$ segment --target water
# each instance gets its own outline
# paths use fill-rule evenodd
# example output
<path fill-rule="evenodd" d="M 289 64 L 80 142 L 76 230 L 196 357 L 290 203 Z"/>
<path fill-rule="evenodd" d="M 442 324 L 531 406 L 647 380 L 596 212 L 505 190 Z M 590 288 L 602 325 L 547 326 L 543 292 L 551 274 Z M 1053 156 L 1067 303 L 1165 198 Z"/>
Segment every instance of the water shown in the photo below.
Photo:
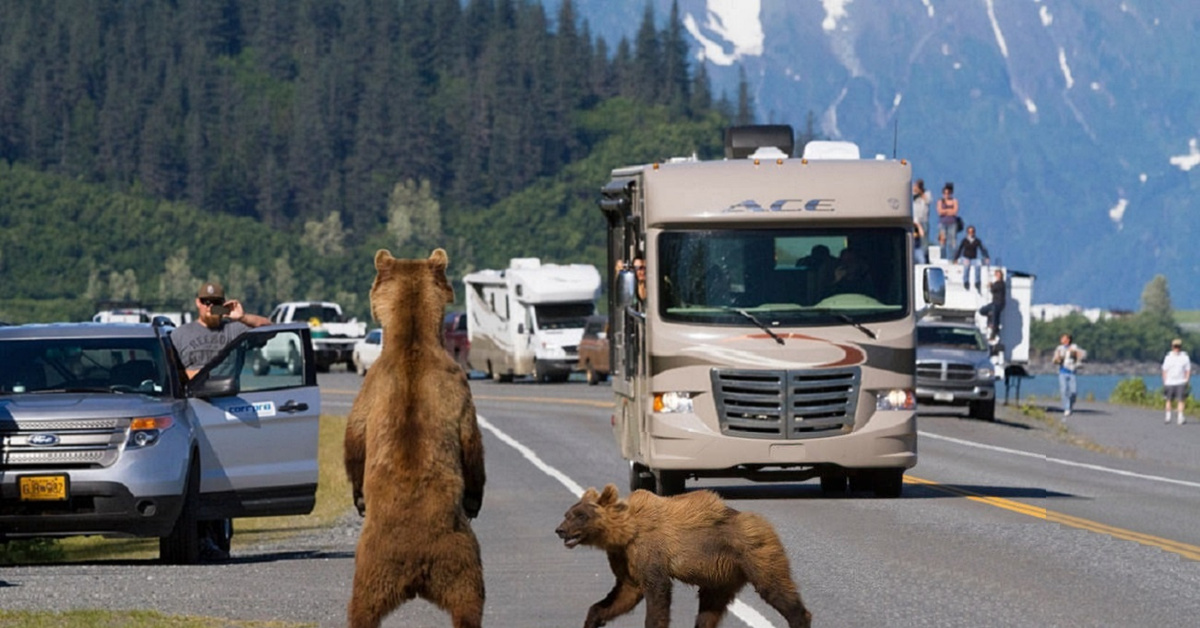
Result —
<path fill-rule="evenodd" d="M 1161 375 L 1095 375 L 1079 374 L 1077 378 L 1077 399 L 1082 400 L 1093 399 L 1101 402 L 1109 400 L 1113 390 L 1120 381 L 1141 376 L 1148 390 L 1162 389 Z M 1057 374 L 1036 375 L 1031 379 L 1021 380 L 1020 393 L 1022 400 L 1031 397 L 1058 399 L 1059 395 L 1059 383 Z M 1004 396 L 1004 383 L 1001 379 L 997 384 L 997 395 L 1001 400 Z M 1010 400 L 1016 400 L 1016 386 L 1015 381 L 1009 390 Z"/>

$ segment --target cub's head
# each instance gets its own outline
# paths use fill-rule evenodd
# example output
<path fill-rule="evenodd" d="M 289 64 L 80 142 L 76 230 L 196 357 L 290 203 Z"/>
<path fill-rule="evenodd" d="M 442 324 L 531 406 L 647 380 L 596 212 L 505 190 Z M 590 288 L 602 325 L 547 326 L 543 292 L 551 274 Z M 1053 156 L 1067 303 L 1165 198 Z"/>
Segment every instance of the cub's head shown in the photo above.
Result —
<path fill-rule="evenodd" d="M 386 329 L 398 329 L 411 332 L 411 327 L 440 329 L 445 305 L 453 301 L 454 294 L 446 275 L 448 259 L 444 250 L 439 248 L 434 250 L 428 259 L 420 260 L 395 259 L 387 250 L 380 250 L 376 253 L 374 261 L 377 273 L 370 294 L 372 316 Z"/>
<path fill-rule="evenodd" d="M 568 549 L 581 544 L 597 547 L 605 547 L 620 543 L 622 538 L 628 536 L 626 516 L 629 504 L 619 498 L 616 486 L 609 483 L 600 493 L 594 488 L 588 488 L 582 495 L 579 501 L 566 511 L 564 519 L 556 529 L 556 533 L 563 541 Z"/>

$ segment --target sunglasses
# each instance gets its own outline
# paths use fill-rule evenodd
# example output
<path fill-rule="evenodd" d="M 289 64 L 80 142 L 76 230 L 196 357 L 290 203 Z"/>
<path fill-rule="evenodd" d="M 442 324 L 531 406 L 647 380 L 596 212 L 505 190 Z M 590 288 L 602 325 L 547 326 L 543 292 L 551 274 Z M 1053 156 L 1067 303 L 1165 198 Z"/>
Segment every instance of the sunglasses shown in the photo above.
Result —
<path fill-rule="evenodd" d="M 633 268 L 636 271 L 643 271 L 647 268 L 646 267 L 642 265 L 634 265 Z"/>
<path fill-rule="evenodd" d="M 199 301 L 204 305 L 211 307 L 219 305 L 223 305 L 225 303 L 224 299 L 220 299 L 206 298 Z"/>

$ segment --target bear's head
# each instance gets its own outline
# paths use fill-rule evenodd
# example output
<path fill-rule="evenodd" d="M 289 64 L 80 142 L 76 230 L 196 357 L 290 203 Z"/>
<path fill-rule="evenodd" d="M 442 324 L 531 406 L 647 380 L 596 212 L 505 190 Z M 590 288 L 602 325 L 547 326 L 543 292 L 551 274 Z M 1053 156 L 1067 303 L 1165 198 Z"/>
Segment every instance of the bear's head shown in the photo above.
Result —
<path fill-rule="evenodd" d="M 568 549 L 581 544 L 602 548 L 623 545 L 632 535 L 628 518 L 628 503 L 619 498 L 616 486 L 610 483 L 600 493 L 594 488 L 588 488 L 582 495 L 579 501 L 567 510 L 562 521 L 555 531 Z"/>
<path fill-rule="evenodd" d="M 412 260 L 396 259 L 386 249 L 377 251 L 374 262 L 377 272 L 370 294 L 371 311 L 373 316 L 389 334 L 396 334 L 408 338 L 429 334 L 440 343 L 441 325 L 446 305 L 454 300 L 454 294 L 446 275 L 448 260 L 445 250 L 438 248 L 426 260 Z"/>

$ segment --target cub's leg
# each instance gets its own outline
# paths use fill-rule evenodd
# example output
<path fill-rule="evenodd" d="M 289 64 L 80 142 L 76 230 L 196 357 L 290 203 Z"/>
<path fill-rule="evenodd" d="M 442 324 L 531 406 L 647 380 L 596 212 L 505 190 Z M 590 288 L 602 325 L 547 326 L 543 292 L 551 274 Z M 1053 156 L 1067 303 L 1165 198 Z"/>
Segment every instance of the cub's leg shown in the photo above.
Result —
<path fill-rule="evenodd" d="M 606 597 L 590 607 L 585 621 L 584 628 L 597 628 L 614 618 L 630 612 L 644 598 L 641 589 L 629 581 L 619 577 L 614 587 Z"/>
<path fill-rule="evenodd" d="M 736 595 L 737 590 L 701 587 L 699 591 L 699 611 L 695 621 L 695 628 L 716 628 L 726 612 L 728 606 L 733 600 Z"/>
<path fill-rule="evenodd" d="M 439 539 L 431 549 L 428 580 L 420 595 L 450 614 L 455 628 L 479 628 L 482 623 L 485 594 L 484 580 L 478 540 L 470 530 L 466 529 Z"/>
<path fill-rule="evenodd" d="M 378 628 L 386 615 L 413 597 L 414 574 L 413 564 L 367 549 L 371 546 L 360 542 L 356 556 L 356 566 L 351 599 L 348 610 L 348 624 L 350 628 Z"/>

